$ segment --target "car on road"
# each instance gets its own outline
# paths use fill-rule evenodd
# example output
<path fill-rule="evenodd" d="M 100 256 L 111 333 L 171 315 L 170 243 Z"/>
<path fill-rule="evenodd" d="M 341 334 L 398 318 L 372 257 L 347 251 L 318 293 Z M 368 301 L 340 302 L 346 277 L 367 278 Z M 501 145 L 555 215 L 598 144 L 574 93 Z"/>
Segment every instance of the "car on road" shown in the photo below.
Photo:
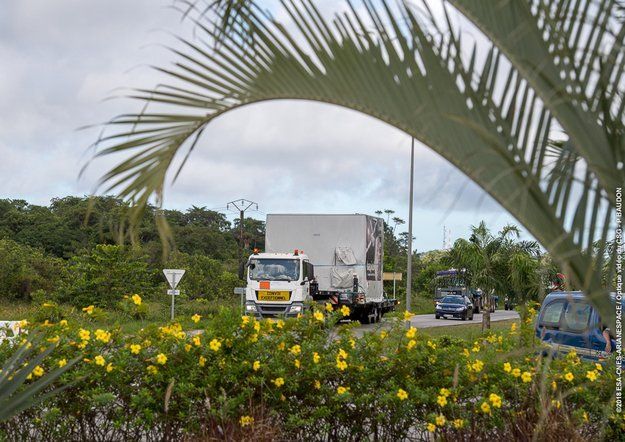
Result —
<path fill-rule="evenodd" d="M 436 319 L 444 318 L 447 316 L 458 318 L 465 320 L 473 320 L 474 312 L 473 304 L 469 298 L 464 296 L 449 295 L 451 296 L 446 296 L 436 305 L 435 316 Z"/>
<path fill-rule="evenodd" d="M 567 353 L 573 350 L 582 358 L 595 361 L 607 358 L 616 347 L 614 336 L 607 326 L 603 324 L 598 313 L 588 301 L 583 292 L 579 291 L 566 292 L 558 290 L 547 295 L 543 301 L 537 317 L 535 328 L 535 334 L 542 342 L 544 356 L 550 354 Z"/>

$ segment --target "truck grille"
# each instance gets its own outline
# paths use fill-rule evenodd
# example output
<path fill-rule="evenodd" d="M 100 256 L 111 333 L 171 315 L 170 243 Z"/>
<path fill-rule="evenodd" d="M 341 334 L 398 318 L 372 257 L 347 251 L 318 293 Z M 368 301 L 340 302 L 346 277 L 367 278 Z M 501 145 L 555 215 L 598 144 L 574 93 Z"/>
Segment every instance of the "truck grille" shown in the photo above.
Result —
<path fill-rule="evenodd" d="M 290 305 L 257 305 L 260 311 L 263 316 L 276 316 L 285 314 Z"/>

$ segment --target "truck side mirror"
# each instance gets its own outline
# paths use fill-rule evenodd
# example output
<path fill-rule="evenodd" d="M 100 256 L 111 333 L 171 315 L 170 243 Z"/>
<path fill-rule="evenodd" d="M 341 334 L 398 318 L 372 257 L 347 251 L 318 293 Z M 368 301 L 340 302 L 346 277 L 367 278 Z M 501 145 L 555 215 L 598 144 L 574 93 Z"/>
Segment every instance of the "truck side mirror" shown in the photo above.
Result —
<path fill-rule="evenodd" d="M 304 286 L 302 285 L 306 285 L 304 284 L 309 281 L 309 278 L 307 277 L 305 277 L 300 284 L 300 285 Z"/>

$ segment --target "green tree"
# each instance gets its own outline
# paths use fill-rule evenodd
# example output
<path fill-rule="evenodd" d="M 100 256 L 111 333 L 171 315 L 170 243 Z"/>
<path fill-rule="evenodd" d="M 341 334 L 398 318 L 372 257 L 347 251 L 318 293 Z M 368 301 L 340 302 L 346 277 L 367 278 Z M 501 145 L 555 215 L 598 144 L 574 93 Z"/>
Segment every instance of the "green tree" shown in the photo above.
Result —
<path fill-rule="evenodd" d="M 111 307 L 121 300 L 123 296 L 136 293 L 142 296 L 151 296 L 156 289 L 157 281 L 155 273 L 149 269 L 145 255 L 139 250 L 118 245 L 97 245 L 92 251 L 76 256 L 70 261 L 68 278 L 59 291 L 59 300 L 80 307 L 91 305 L 103 307 Z"/>

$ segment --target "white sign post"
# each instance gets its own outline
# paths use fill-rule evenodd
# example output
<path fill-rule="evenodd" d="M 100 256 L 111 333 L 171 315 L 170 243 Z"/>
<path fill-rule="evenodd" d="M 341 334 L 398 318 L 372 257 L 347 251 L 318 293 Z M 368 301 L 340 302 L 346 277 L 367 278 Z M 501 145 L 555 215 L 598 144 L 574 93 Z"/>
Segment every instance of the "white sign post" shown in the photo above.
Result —
<path fill-rule="evenodd" d="M 174 321 L 174 312 L 175 296 L 179 295 L 180 291 L 175 289 L 185 273 L 185 269 L 163 269 L 163 273 L 165 276 L 171 288 L 172 289 L 167 291 L 167 294 L 172 296 L 171 305 L 171 320 Z"/>

